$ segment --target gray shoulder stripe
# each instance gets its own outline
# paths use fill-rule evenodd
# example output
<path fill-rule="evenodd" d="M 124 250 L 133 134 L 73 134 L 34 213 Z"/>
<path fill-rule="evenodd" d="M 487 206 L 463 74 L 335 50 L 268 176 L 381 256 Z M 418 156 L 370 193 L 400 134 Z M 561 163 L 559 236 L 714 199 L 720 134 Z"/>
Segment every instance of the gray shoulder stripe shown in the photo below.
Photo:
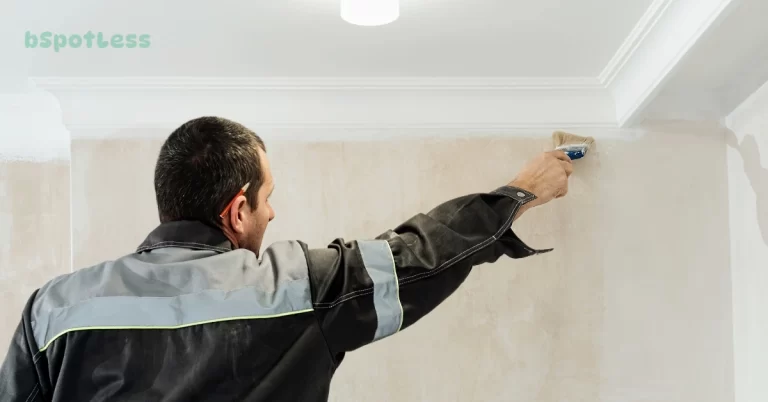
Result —
<path fill-rule="evenodd" d="M 357 241 L 367 271 L 374 284 L 373 291 L 374 305 L 378 322 L 373 341 L 376 341 L 389 336 L 399 331 L 402 325 L 403 311 L 399 296 L 399 287 L 395 264 L 388 242 L 383 240 Z"/>
<path fill-rule="evenodd" d="M 252 253 L 241 250 L 219 253 L 172 248 L 155 250 L 138 258 L 136 253 L 117 260 L 110 265 L 102 265 L 77 272 L 43 287 L 33 307 L 33 333 L 38 346 L 44 351 L 56 338 L 73 331 L 113 329 L 174 329 L 228 320 L 273 318 L 312 311 L 310 287 L 306 262 L 301 246 L 295 242 L 280 242 L 268 247 L 261 262 Z M 191 253 L 206 253 L 195 259 L 183 258 Z"/>

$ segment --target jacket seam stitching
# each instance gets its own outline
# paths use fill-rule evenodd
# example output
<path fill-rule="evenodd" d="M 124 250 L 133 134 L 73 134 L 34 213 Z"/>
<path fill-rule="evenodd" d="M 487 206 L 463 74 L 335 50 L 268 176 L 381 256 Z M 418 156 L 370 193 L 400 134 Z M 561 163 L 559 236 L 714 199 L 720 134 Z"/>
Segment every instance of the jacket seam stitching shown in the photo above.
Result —
<path fill-rule="evenodd" d="M 526 190 L 521 189 L 517 187 L 511 186 L 502 186 L 495 190 L 489 194 L 494 194 L 503 195 L 516 200 L 520 201 L 523 205 L 535 199 L 538 199 L 536 195 Z M 520 198 L 518 194 L 517 193 L 521 192 L 526 195 Z"/>
<path fill-rule="evenodd" d="M 341 303 L 360 296 L 364 296 L 370 294 L 374 292 L 374 286 L 364 288 L 350 292 L 341 296 L 335 300 L 331 302 L 321 302 L 317 304 L 324 306 L 332 305 L 331 308 Z M 449 220 L 452 221 L 456 214 L 462 209 L 466 206 L 466 203 L 461 205 L 461 206 L 458 210 L 453 212 Z M 398 278 L 398 288 L 400 283 L 401 279 L 403 280 L 408 278 Z M 329 306 L 324 308 L 330 308 Z M 392 240 L 390 239 L 384 241 Z"/>
<path fill-rule="evenodd" d="M 419 274 L 399 280 L 397 285 L 403 286 L 417 281 L 426 278 L 436 275 L 450 267 L 468 254 L 487 246 L 499 238 L 500 235 L 509 228 L 515 215 L 523 203 L 517 200 L 514 201 L 518 201 L 507 219 L 500 229 L 493 235 L 482 242 L 465 250 L 461 253 L 445 262 L 432 271 Z M 314 303 L 314 306 L 318 308 L 330 309 L 342 303 L 358 297 L 373 293 L 373 288 L 367 288 L 352 292 L 343 296 L 336 301 L 325 303 Z"/>
<path fill-rule="evenodd" d="M 508 230 L 512 220 L 514 217 L 521 204 L 517 203 L 510 214 L 510 215 L 500 229 L 493 236 L 478 244 L 466 250 L 445 263 L 433 271 L 419 274 L 403 279 L 400 283 L 401 286 L 436 275 L 450 267 L 462 259 L 468 254 L 470 254 L 475 251 L 486 247 L 490 244 L 497 240 L 504 231 Z"/>

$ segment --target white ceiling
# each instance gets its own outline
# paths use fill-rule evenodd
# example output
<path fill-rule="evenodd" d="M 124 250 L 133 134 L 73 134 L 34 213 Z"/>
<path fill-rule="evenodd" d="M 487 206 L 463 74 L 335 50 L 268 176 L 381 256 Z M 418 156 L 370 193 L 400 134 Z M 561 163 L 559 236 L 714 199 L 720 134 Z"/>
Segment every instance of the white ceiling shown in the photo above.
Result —
<path fill-rule="evenodd" d="M 150 34 L 152 43 L 149 49 L 62 49 L 58 53 L 50 49 L 26 49 L 30 76 L 216 76 L 407 77 L 425 76 L 518 77 L 598 77 L 650 4 L 652 0 L 401 0 L 401 18 L 393 24 L 379 27 L 353 26 L 339 19 L 338 0 L 206 0 L 139 0 L 124 2 L 98 0 L 58 1 L 28 1 L 17 4 L 20 26 L 38 34 L 45 31 L 68 34 L 83 34 L 88 31 L 109 34 Z"/>

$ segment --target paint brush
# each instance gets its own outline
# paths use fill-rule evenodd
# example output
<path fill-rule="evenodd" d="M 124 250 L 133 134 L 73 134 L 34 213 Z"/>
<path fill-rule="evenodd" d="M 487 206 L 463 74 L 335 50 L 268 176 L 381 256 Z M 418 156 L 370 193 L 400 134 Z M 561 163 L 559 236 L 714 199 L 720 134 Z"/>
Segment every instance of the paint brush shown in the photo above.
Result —
<path fill-rule="evenodd" d="M 562 131 L 555 131 L 552 136 L 555 149 L 565 152 L 571 160 L 579 159 L 585 156 L 590 147 L 594 146 L 594 138 L 588 137 L 580 136 Z"/>

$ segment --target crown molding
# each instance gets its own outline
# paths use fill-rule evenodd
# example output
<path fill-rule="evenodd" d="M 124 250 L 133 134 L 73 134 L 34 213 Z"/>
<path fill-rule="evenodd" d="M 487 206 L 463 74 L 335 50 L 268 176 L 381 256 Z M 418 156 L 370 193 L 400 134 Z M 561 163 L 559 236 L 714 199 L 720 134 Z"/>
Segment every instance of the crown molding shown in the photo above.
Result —
<path fill-rule="evenodd" d="M 661 18 L 667 8 L 674 0 L 654 0 L 649 6 L 625 39 L 619 48 L 597 78 L 598 82 L 605 87 L 609 87 L 625 66 L 639 46 L 653 29 Z"/>
<path fill-rule="evenodd" d="M 33 77 L 36 86 L 55 95 L 61 104 L 65 123 L 70 129 L 143 127 L 174 128 L 188 119 L 205 115 L 218 115 L 258 127 L 285 128 L 392 129 L 426 130 L 433 129 L 459 129 L 506 130 L 547 127 L 616 127 L 610 95 L 596 78 L 454 77 L 355 78 L 277 77 L 273 78 L 159 77 Z"/>
<path fill-rule="evenodd" d="M 703 36 L 720 21 L 738 4 L 741 0 L 655 0 L 597 79 L 612 93 L 616 109 L 616 120 L 621 127 L 637 124 L 643 112 L 680 65 L 684 57 Z"/>
<path fill-rule="evenodd" d="M 306 91 L 317 90 L 431 90 L 435 91 L 454 90 L 481 90 L 504 91 L 526 90 L 547 91 L 580 90 L 603 90 L 603 85 L 595 77 L 174 77 L 147 77 L 32 77 L 32 81 L 40 88 L 54 92 L 69 91 L 135 91 L 183 89 L 188 90 L 234 90 L 243 91 L 266 90 L 302 90 Z"/>

